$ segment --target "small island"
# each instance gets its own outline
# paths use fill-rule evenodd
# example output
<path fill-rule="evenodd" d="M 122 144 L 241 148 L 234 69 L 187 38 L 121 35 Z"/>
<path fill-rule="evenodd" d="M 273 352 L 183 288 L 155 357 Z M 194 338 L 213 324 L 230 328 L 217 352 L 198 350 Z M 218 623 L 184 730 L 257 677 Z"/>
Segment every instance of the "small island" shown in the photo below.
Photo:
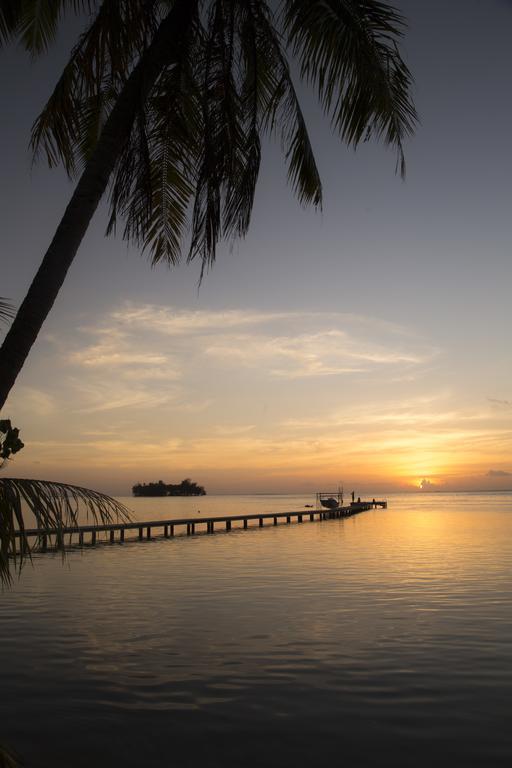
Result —
<path fill-rule="evenodd" d="M 177 484 L 167 484 L 162 481 L 141 484 L 137 484 L 132 487 L 133 496 L 138 497 L 155 497 L 178 496 L 202 496 L 206 495 L 206 491 L 204 487 L 199 485 L 188 478 Z"/>

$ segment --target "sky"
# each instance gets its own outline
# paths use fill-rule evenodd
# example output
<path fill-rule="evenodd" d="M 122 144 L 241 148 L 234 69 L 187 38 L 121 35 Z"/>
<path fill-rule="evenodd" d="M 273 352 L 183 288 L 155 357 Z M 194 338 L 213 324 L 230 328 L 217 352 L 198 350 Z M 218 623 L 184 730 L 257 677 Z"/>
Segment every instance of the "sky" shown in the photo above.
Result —
<path fill-rule="evenodd" d="M 105 238 L 106 207 L 99 209 L 53 309 L 3 411 L 20 429 L 26 446 L 3 471 L 4 475 L 62 480 L 118 495 L 128 494 L 133 484 L 161 479 L 173 483 L 189 476 L 212 492 L 312 492 L 343 484 L 371 494 L 400 490 L 506 489 L 512 487 L 512 356 L 510 352 L 512 209 L 512 106 L 510 101 L 512 1 L 502 0 L 402 0 L 397 4 L 410 22 L 402 50 L 415 78 L 414 97 L 422 124 L 406 147 L 407 179 L 395 176 L 395 155 L 380 144 L 363 144 L 356 152 L 339 144 L 308 89 L 299 89 L 324 186 L 323 212 L 301 209 L 289 190 L 278 144 L 267 145 L 248 238 L 219 249 L 217 262 L 198 289 L 199 264 L 150 268 L 146 257 L 120 239 Z M 0 144 L 2 155 L 1 294 L 20 304 L 74 188 L 62 171 L 31 164 L 28 145 L 31 123 L 49 95 L 77 30 L 70 24 L 50 54 L 31 63 L 18 48 L 0 53 Z"/>

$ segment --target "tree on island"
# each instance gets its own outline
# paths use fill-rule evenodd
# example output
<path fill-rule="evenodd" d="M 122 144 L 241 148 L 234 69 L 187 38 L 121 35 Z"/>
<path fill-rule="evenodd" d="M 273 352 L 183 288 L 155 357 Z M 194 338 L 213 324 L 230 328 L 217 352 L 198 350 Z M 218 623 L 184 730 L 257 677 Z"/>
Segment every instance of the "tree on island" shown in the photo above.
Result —
<path fill-rule="evenodd" d="M 32 55 L 46 51 L 67 11 L 87 15 L 90 23 L 76 44 L 50 98 L 33 127 L 32 150 L 45 156 L 50 167 L 62 163 L 70 176 L 81 176 L 48 250 L 0 350 L 0 405 L 1 409 L 53 305 L 100 200 L 109 188 L 111 213 L 107 232 L 115 231 L 117 219 L 125 220 L 124 237 L 149 252 L 152 263 L 177 264 L 184 250 L 189 259 L 200 258 L 203 270 L 213 264 L 219 240 L 245 236 L 249 228 L 264 139 L 278 135 L 283 149 L 289 181 L 301 205 L 321 206 L 322 185 L 291 71 L 316 90 L 321 105 L 343 142 L 353 147 L 370 138 L 382 139 L 397 150 L 397 167 L 404 172 L 403 140 L 413 132 L 417 117 L 410 95 L 411 77 L 397 47 L 405 27 L 401 14 L 382 0 L 282 0 L 275 10 L 267 0 L 169 0 L 162 2 L 131 0 L 54 0 L 42 3 L 23 0 L 3 0 L 0 6 L 0 45 L 18 39 Z"/>
<path fill-rule="evenodd" d="M 133 486 L 132 491 L 133 495 L 137 497 L 144 496 L 154 497 L 177 496 L 201 496 L 206 495 L 206 491 L 204 487 L 199 485 L 187 478 L 179 484 L 165 484 L 161 479 L 157 482 L 145 484 L 137 484 Z"/>

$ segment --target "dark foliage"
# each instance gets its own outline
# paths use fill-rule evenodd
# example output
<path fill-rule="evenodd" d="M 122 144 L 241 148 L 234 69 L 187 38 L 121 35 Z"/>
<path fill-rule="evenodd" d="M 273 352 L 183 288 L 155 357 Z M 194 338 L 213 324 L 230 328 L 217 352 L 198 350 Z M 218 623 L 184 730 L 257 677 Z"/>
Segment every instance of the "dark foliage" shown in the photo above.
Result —
<path fill-rule="evenodd" d="M 12 577 L 12 569 L 20 570 L 27 558 L 31 558 L 32 553 L 38 549 L 38 539 L 25 536 L 27 513 L 32 515 L 35 527 L 54 532 L 60 547 L 64 553 L 66 543 L 61 531 L 68 526 L 75 526 L 85 519 L 95 522 L 110 523 L 129 520 L 129 512 L 126 507 L 111 497 L 89 489 L 55 482 L 27 479 L 4 478 L 0 480 L 0 582 L 9 583 Z"/>
<path fill-rule="evenodd" d="M 157 482 L 145 484 L 137 484 L 133 486 L 132 491 L 133 495 L 138 497 L 145 496 L 154 497 L 177 496 L 197 496 L 206 495 L 206 491 L 203 486 L 199 485 L 187 478 L 183 480 L 180 484 L 165 484 L 161 479 Z"/>
<path fill-rule="evenodd" d="M 0 468 L 3 462 L 10 458 L 12 454 L 14 454 L 21 450 L 24 446 L 24 444 L 19 437 L 19 429 L 12 427 L 11 421 L 7 419 L 0 420 Z"/>

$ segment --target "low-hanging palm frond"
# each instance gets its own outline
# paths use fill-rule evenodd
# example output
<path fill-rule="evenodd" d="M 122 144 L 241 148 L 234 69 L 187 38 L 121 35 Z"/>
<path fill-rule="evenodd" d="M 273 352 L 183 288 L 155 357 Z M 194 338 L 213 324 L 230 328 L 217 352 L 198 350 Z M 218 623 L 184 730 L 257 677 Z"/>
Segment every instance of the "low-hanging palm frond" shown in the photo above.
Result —
<path fill-rule="evenodd" d="M 38 538 L 29 538 L 26 534 L 27 525 L 26 520 L 28 513 L 33 517 L 35 528 L 48 530 L 55 534 L 58 546 L 64 551 L 65 545 L 63 532 L 66 527 L 74 527 L 86 520 L 92 520 L 94 524 L 102 523 L 106 524 L 127 521 L 129 517 L 129 511 L 123 504 L 108 496 L 92 490 L 62 483 L 41 480 L 2 478 L 0 482 L 0 583 L 9 583 L 12 577 L 12 572 L 21 569 L 25 561 L 38 547 Z"/>

